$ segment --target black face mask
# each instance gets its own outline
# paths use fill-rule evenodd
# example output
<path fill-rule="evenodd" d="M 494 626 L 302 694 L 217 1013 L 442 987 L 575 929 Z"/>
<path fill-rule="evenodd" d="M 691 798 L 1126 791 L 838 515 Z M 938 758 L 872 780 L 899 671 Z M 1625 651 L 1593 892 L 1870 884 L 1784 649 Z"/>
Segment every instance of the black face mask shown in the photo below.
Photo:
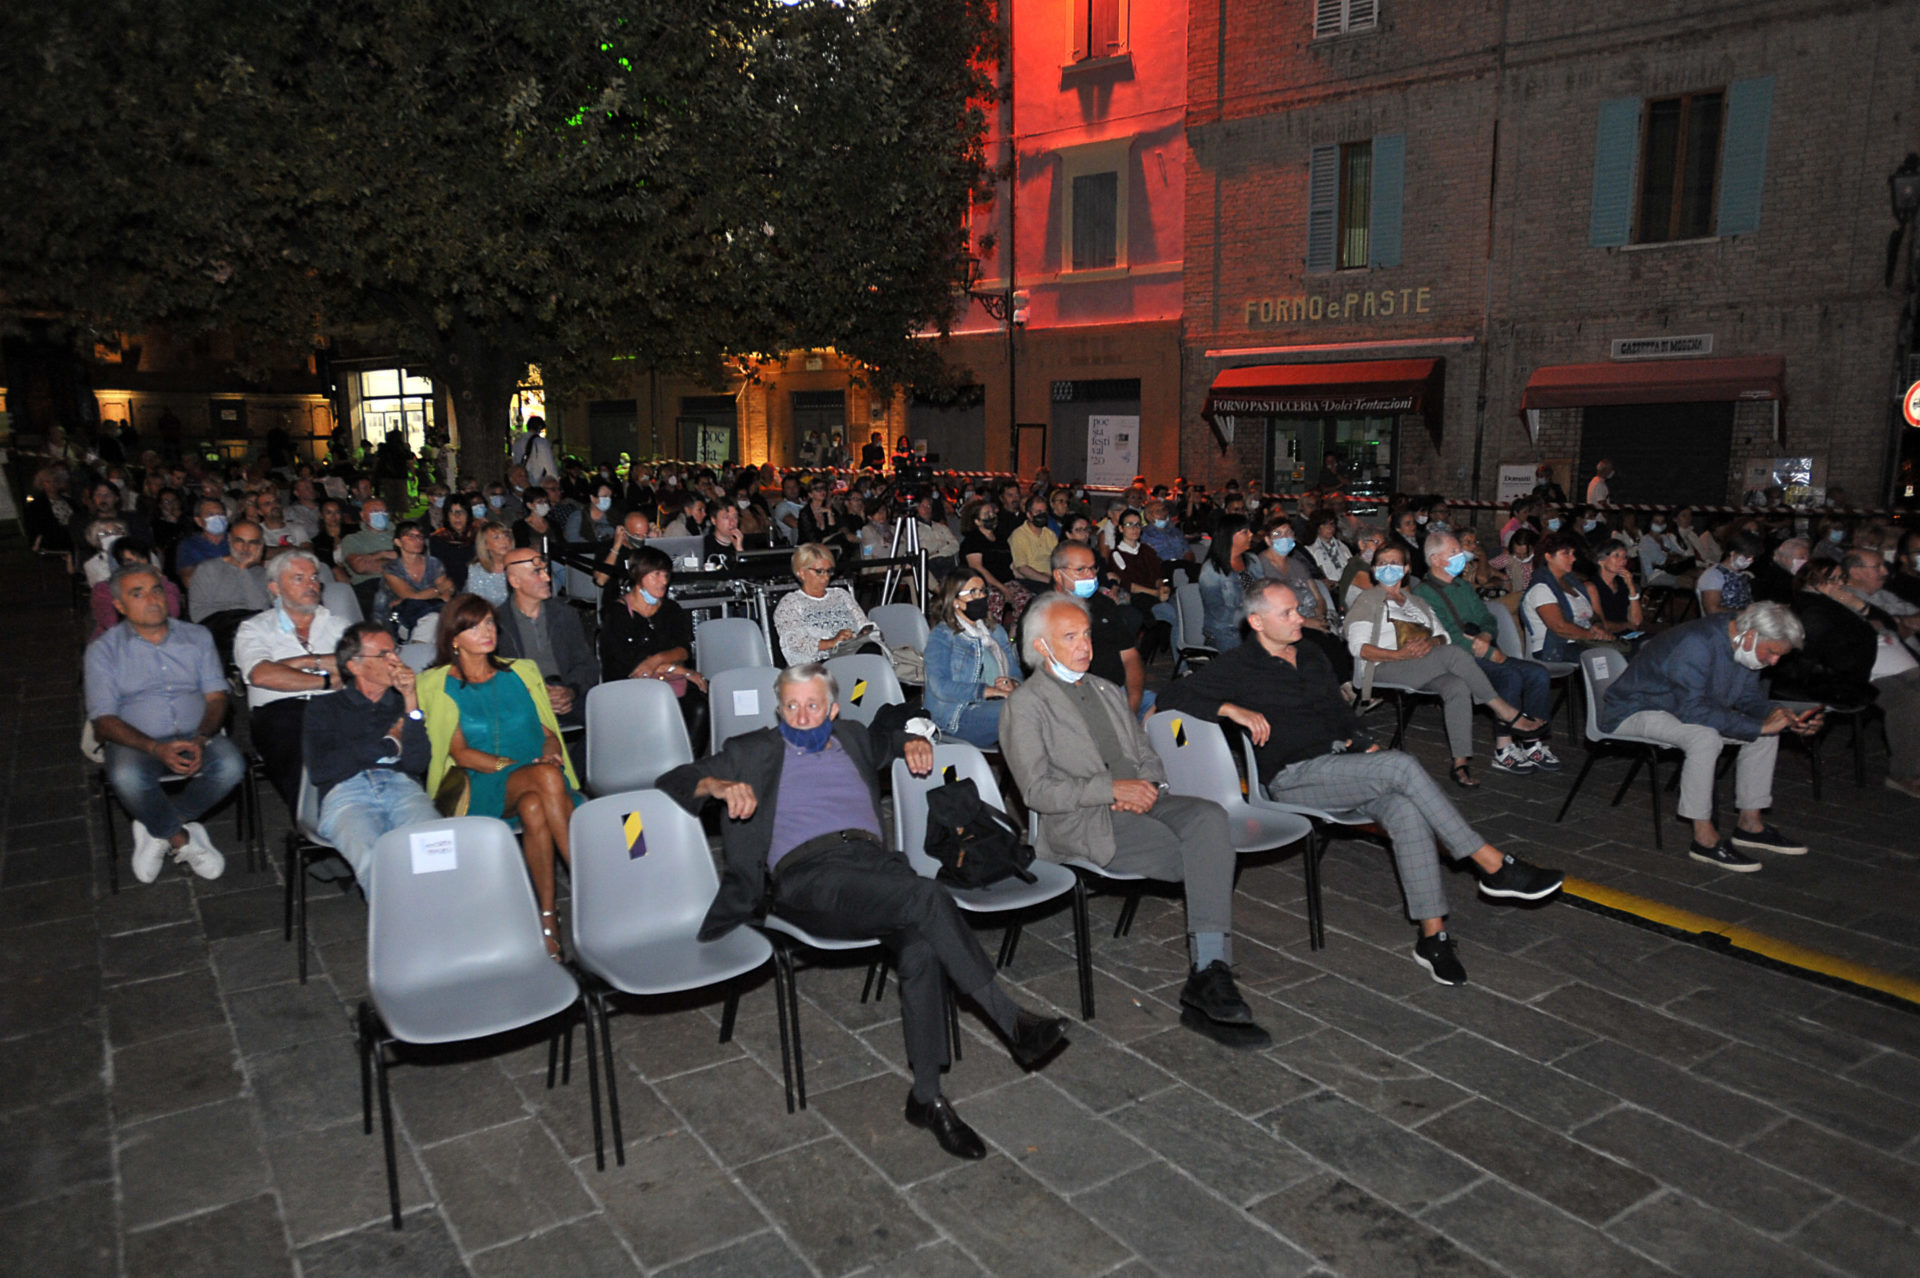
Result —
<path fill-rule="evenodd" d="M 1029 516 L 1030 523 L 1036 527 L 1041 527 L 1046 525 L 1047 521 L 1047 516 L 1043 513 L 1041 514 L 1033 514 Z"/>
<path fill-rule="evenodd" d="M 990 601 L 986 596 L 967 600 L 962 607 L 963 614 L 967 619 L 978 622 L 988 617 Z"/>

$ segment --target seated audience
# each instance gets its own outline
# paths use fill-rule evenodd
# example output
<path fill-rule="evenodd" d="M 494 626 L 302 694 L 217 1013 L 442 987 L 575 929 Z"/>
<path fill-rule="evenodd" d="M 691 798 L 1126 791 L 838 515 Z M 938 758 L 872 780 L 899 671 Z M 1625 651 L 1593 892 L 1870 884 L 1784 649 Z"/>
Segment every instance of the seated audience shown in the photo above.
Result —
<path fill-rule="evenodd" d="M 194 524 L 198 531 L 182 538 L 175 547 L 174 558 L 175 570 L 183 586 L 191 590 L 192 579 L 201 563 L 225 557 L 228 553 L 227 539 L 228 521 L 225 503 L 217 497 L 208 497 L 195 504 Z"/>
<path fill-rule="evenodd" d="M 707 680 L 690 666 L 695 631 L 688 613 L 668 595 L 672 566 L 667 554 L 649 545 L 631 548 L 633 579 L 629 589 L 602 613 L 599 637 L 600 677 L 604 683 L 626 678 L 663 679 L 679 699 L 682 715 L 696 752 L 703 750 L 707 735 Z"/>
<path fill-rule="evenodd" d="M 991 591 L 989 617 L 995 624 L 1005 626 L 1014 624 L 1034 593 L 1014 575 L 1012 555 L 998 529 L 1003 521 L 1010 522 L 1013 516 L 1003 514 L 991 501 L 977 500 L 962 508 L 962 531 L 955 571 L 979 575 Z"/>
<path fill-rule="evenodd" d="M 508 596 L 508 587 L 504 570 L 506 556 L 514 548 L 512 534 L 507 525 L 494 521 L 484 521 L 475 530 L 475 553 L 468 571 L 467 592 L 477 595 L 494 607 L 503 606 Z"/>
<path fill-rule="evenodd" d="M 475 554 L 474 535 L 475 522 L 470 508 L 464 500 L 450 499 L 441 516 L 441 523 L 429 537 L 430 554 L 442 564 L 456 591 L 465 590 L 467 573 Z"/>
<path fill-rule="evenodd" d="M 1793 711 L 1771 704 L 1759 674 L 1804 642 L 1804 626 L 1784 605 L 1762 601 L 1733 616 L 1712 614 L 1670 629 L 1648 642 L 1607 690 L 1599 709 L 1600 725 L 1606 731 L 1655 740 L 1684 751 L 1678 812 L 1695 827 L 1689 857 L 1724 870 L 1749 873 L 1761 868 L 1751 851 L 1800 856 L 1809 849 L 1766 822 L 1780 732 L 1790 730 L 1805 736 L 1819 730 L 1821 710 Z M 1735 800 L 1739 813 L 1735 829 L 1724 840 L 1712 817 L 1715 770 L 1725 745 L 1739 745 L 1735 774 Z"/>
<path fill-rule="evenodd" d="M 360 508 L 360 529 L 346 536 L 340 544 L 339 553 L 365 615 L 377 616 L 376 597 L 381 587 L 386 566 L 400 555 L 395 545 L 393 524 L 384 500 L 369 496 Z"/>
<path fill-rule="evenodd" d="M 392 626 L 402 635 L 409 635 L 422 620 L 439 612 L 454 594 L 453 583 L 440 562 L 427 552 L 428 536 L 424 524 L 417 520 L 404 520 L 396 527 L 393 542 L 397 557 L 384 563 L 372 615 L 376 619 L 391 618 Z"/>
<path fill-rule="evenodd" d="M 1206 644 L 1223 653 L 1242 643 L 1241 623 L 1245 590 L 1261 576 L 1252 550 L 1254 533 L 1241 514 L 1224 514 L 1216 521 L 1206 559 L 1200 569 L 1199 582 L 1203 611 L 1202 628 Z"/>
<path fill-rule="evenodd" d="M 989 621 L 989 595 L 982 577 L 955 572 L 948 577 L 936 602 L 936 622 L 931 628 L 924 655 L 926 675 L 924 703 L 926 713 L 942 731 L 984 749 L 998 749 L 1000 720 L 1006 697 L 1020 684 L 1019 663 L 1005 630 Z"/>
<path fill-rule="evenodd" d="M 571 606 L 554 600 L 549 564 L 536 549 L 529 547 L 509 551 L 505 563 L 510 599 L 496 611 L 499 656 L 508 660 L 531 659 L 541 672 L 554 713 L 562 724 L 584 724 L 586 694 L 599 680 L 598 667 L 579 614 Z"/>
<path fill-rule="evenodd" d="M 975 1003 L 1004 1038 L 1015 1060 L 1030 1069 L 1067 1043 L 1065 1021 L 1020 1009 L 996 982 L 994 968 L 947 890 L 887 846 L 880 815 L 880 784 L 897 757 L 922 777 L 933 768 L 933 748 L 926 738 L 839 722 L 835 681 L 822 665 L 809 663 L 784 669 L 774 687 L 780 726 L 734 737 L 716 754 L 661 776 L 657 787 L 696 816 L 711 802 L 722 806 L 722 880 L 699 933 L 712 940 L 751 920 L 763 906 L 803 927 L 830 936 L 883 938 L 899 976 L 901 1014 L 913 1083 L 904 1109 L 907 1123 L 930 1130 L 946 1152 L 969 1161 L 985 1157 L 985 1145 L 942 1094 L 941 1075 L 949 1063 L 945 993 L 948 984 Z"/>
<path fill-rule="evenodd" d="M 223 661 L 231 659 L 235 631 L 244 620 L 272 605 L 262 562 L 263 540 L 258 523 L 244 521 L 234 524 L 228 536 L 229 553 L 224 557 L 201 561 L 189 586 L 187 603 L 190 620 L 210 630 Z"/>
<path fill-rule="evenodd" d="M 1109 595 L 1098 590 L 1098 572 L 1091 546 L 1064 539 L 1050 555 L 1054 591 L 1080 599 L 1087 608 L 1092 624 L 1093 657 L 1089 672 L 1124 689 L 1130 709 L 1138 717 L 1153 706 L 1153 694 L 1145 691 L 1145 663 L 1139 648 L 1141 625 L 1135 610 L 1118 605 Z"/>
<path fill-rule="evenodd" d="M 1088 673 L 1093 658 L 1092 623 L 1084 602 L 1052 591 L 1034 600 L 1022 625 L 1021 652 L 1033 675 L 1008 696 L 1002 723 L 1002 752 L 1027 807 L 1040 815 L 1039 854 L 1058 862 L 1080 857 L 1111 870 L 1184 883 L 1191 970 L 1179 996 L 1182 1026 L 1232 1047 L 1255 1049 L 1272 1041 L 1238 991 L 1231 970 L 1232 895 L 1237 858 L 1223 809 L 1206 800 L 1166 793 L 1166 772 L 1119 686 Z"/>
<path fill-rule="evenodd" d="M 121 621 L 121 616 L 115 607 L 110 575 L 91 588 L 89 599 L 95 626 L 88 640 L 89 644 Z M 140 539 L 129 536 L 114 541 L 112 551 L 113 567 L 115 571 L 130 564 L 158 564 L 151 548 Z M 171 579 L 164 579 L 167 615 L 178 619 L 182 614 L 182 600 L 178 588 Z"/>
<path fill-rule="evenodd" d="M 267 569 L 267 589 L 274 606 L 247 618 L 236 630 L 233 658 L 247 686 L 252 749 L 264 761 L 268 777 L 291 811 L 297 809 L 302 721 L 310 699 L 339 686 L 341 677 L 332 655 L 345 630 L 347 622 L 333 615 L 321 602 L 326 577 L 317 560 L 307 551 L 295 548 L 274 561 Z"/>
<path fill-rule="evenodd" d="M 790 664 L 822 660 L 856 651 L 884 651 L 876 638 L 877 630 L 846 587 L 829 587 L 835 564 L 832 552 L 818 543 L 805 543 L 793 552 L 790 563 L 801 588 L 784 595 L 773 611 L 773 626 L 780 646 Z"/>
<path fill-rule="evenodd" d="M 1765 542 L 1755 533 L 1740 531 L 1729 538 L 1724 556 L 1701 573 L 1696 586 L 1703 615 L 1738 613 L 1753 602 L 1753 584 L 1748 570 L 1765 552 Z"/>
<path fill-rule="evenodd" d="M 115 607 L 125 620 L 89 645 L 85 654 L 85 698 L 88 718 L 103 749 L 107 782 L 132 819 L 132 870 L 142 884 L 154 881 L 168 852 L 204 879 L 219 878 L 225 863 L 199 819 L 242 781 L 247 765 L 232 742 L 217 733 L 227 712 L 227 682 L 210 633 L 201 625 L 169 619 L 161 571 L 146 562 L 120 568 L 110 581 Z M 179 790 L 167 790 L 161 782 L 175 777 L 188 779 Z"/>
<path fill-rule="evenodd" d="M 1906 601 L 1887 588 L 1889 572 L 1884 559 L 1877 551 L 1851 550 L 1846 552 L 1841 561 L 1846 577 L 1846 588 L 1855 598 L 1880 610 L 1892 620 L 1895 631 L 1903 641 L 1920 632 L 1920 607 Z"/>
<path fill-rule="evenodd" d="M 1606 642 L 1608 637 L 1597 621 L 1597 609 L 1585 581 L 1573 570 L 1579 545 L 1567 534 L 1553 531 L 1541 540 L 1530 575 L 1531 582 L 1521 600 L 1520 616 L 1530 656 L 1544 662 L 1577 662 L 1580 645 Z"/>
<path fill-rule="evenodd" d="M 1617 637 L 1644 629 L 1645 619 L 1640 592 L 1629 568 L 1627 548 L 1616 541 L 1597 547 L 1595 576 L 1589 587 L 1597 610 L 1597 624 L 1608 636 Z"/>

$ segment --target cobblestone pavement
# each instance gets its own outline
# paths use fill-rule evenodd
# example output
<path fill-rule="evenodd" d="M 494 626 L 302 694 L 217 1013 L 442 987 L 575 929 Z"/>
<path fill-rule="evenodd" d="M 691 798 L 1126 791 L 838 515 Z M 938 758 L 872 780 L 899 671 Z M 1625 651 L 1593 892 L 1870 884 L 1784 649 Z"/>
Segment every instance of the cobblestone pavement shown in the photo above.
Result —
<path fill-rule="evenodd" d="M 947 1090 L 991 1145 L 984 1162 L 959 1164 L 899 1118 L 907 1083 L 894 998 L 862 1005 L 858 966 L 802 971 L 810 1109 L 785 1113 L 769 984 L 748 990 L 733 1043 L 717 1042 L 717 1003 L 630 1008 L 613 1022 L 629 1164 L 595 1171 L 583 1081 L 548 1092 L 541 1041 L 498 1043 L 394 1070 L 406 1230 L 388 1228 L 379 1139 L 362 1134 L 350 1012 L 364 990 L 364 907 L 316 884 L 314 975 L 301 987 L 281 927 L 278 868 L 247 874 L 224 814 L 209 823 L 231 857 L 227 876 L 207 884 L 171 867 L 157 883 L 108 894 L 101 815 L 78 751 L 77 625 L 61 583 L 33 578 L 15 549 L 0 560 L 9 613 L 0 641 L 0 765 L 6 776 L 0 885 L 0 1273 L 37 1275 L 852 1274 L 1558 1275 L 1920 1274 L 1920 1018 L 1566 906 L 1496 908 L 1476 900 L 1464 874 L 1449 883 L 1469 986 L 1443 989 L 1414 964 L 1388 857 L 1372 844 L 1337 842 L 1326 863 L 1328 948 L 1308 949 L 1298 858 L 1249 862 L 1236 899 L 1238 972 L 1275 1044 L 1255 1055 L 1229 1053 L 1177 1026 L 1184 957 L 1178 901 L 1149 898 L 1130 937 L 1113 939 L 1114 901 L 1095 898 L 1098 1015 L 1042 1073 L 1024 1075 L 972 1017 Z M 1718 875 L 1684 860 L 1685 826 L 1669 825 L 1667 853 L 1651 852 L 1644 790 L 1615 810 L 1605 805 L 1626 764 L 1603 763 L 1565 826 L 1550 823 L 1568 779 L 1494 777 L 1463 806 L 1499 845 L 1581 875 L 1910 975 L 1920 971 L 1920 807 L 1879 788 L 1856 789 L 1838 748 L 1825 804 L 1812 805 L 1802 760 L 1783 754 L 1777 819 L 1816 850 L 1749 876 Z M 1017 997 L 1074 1009 L 1070 930 L 1060 914 L 1031 924 L 1010 972 Z M 1423 710 L 1413 748 L 1438 763 L 1437 714 Z M 269 848 L 285 819 L 269 798 Z"/>

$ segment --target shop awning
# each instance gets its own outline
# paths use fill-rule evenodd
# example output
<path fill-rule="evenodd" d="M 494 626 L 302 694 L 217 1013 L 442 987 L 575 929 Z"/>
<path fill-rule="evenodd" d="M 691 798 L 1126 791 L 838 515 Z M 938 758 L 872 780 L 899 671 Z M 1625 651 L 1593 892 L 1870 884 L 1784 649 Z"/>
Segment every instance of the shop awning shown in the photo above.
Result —
<path fill-rule="evenodd" d="M 1234 415 L 1268 416 L 1297 414 L 1372 413 L 1437 413 L 1441 396 L 1439 358 L 1356 362 L 1262 365 L 1224 369 L 1216 376 L 1202 411 L 1205 416 Z"/>
<path fill-rule="evenodd" d="M 1520 411 L 1606 405 L 1784 399 L 1784 358 L 1776 356 L 1542 366 L 1534 372 L 1524 389 Z"/>

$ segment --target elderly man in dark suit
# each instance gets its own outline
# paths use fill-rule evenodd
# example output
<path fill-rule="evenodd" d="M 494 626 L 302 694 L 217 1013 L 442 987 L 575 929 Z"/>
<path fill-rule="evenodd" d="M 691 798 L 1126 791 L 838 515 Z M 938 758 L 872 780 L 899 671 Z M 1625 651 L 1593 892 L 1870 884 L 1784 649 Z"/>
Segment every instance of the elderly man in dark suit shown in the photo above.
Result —
<path fill-rule="evenodd" d="M 838 722 L 835 681 L 823 665 L 807 663 L 784 670 L 774 685 L 780 726 L 732 738 L 719 753 L 667 772 L 656 785 L 696 815 L 710 800 L 725 805 L 723 875 L 699 935 L 709 940 L 771 910 L 812 932 L 833 937 L 880 936 L 894 952 L 908 1055 L 914 1081 L 904 1112 L 908 1123 L 931 1130 L 943 1148 L 958 1158 L 983 1158 L 986 1146 L 941 1093 L 940 1075 L 948 1064 L 943 980 L 976 1002 L 1002 1035 L 1016 1060 L 1030 1068 L 1065 1043 L 1065 1021 L 1019 1009 L 995 982 L 993 967 L 946 890 L 885 845 L 879 813 L 879 777 L 901 756 L 916 775 L 927 775 L 934 762 L 929 739 Z"/>

